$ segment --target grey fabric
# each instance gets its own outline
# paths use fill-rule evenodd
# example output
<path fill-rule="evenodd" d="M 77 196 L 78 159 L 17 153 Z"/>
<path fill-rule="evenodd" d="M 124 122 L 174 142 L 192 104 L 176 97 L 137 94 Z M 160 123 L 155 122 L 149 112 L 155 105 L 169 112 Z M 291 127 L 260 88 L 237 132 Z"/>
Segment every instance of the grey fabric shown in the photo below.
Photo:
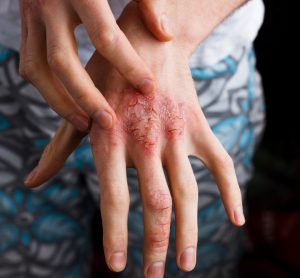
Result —
<path fill-rule="evenodd" d="M 18 53 L 2 48 L 0 52 L 0 278 L 15 277 L 29 278 L 36 277 L 89 277 L 91 248 L 90 226 L 91 217 L 98 206 L 98 184 L 89 143 L 86 139 L 71 156 L 66 163 L 64 169 L 53 179 L 37 190 L 31 191 L 24 188 L 22 183 L 24 176 L 37 162 L 43 149 L 49 141 L 59 123 L 59 118 L 47 105 L 33 86 L 21 80 L 18 74 Z M 255 56 L 251 49 L 243 47 L 211 67 L 195 67 L 191 69 L 202 108 L 213 130 L 232 157 L 235 163 L 238 179 L 243 193 L 251 172 L 251 163 L 252 153 L 262 131 L 264 120 L 264 105 L 259 77 L 255 70 Z M 174 217 L 173 222 L 165 277 L 217 277 L 234 277 L 241 248 L 239 240 L 241 230 L 234 227 L 228 222 L 218 190 L 211 175 L 196 158 L 190 158 L 199 187 L 199 211 L 198 216 L 199 232 L 198 262 L 195 270 L 188 274 L 179 272 L 175 263 L 175 238 Z M 138 184 L 135 170 L 127 169 L 131 198 L 131 209 L 129 217 L 129 248 L 127 269 L 120 275 L 124 277 L 142 277 L 142 258 L 143 236 L 142 208 L 138 188 Z"/>

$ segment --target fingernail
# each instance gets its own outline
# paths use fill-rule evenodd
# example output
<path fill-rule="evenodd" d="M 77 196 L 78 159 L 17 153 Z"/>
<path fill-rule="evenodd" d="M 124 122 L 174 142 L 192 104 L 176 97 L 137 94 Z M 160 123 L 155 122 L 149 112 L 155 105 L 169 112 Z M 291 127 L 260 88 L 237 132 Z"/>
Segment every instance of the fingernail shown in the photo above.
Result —
<path fill-rule="evenodd" d="M 124 252 L 115 252 L 111 257 L 109 263 L 111 267 L 114 271 L 119 272 L 123 270 L 125 268 L 126 264 L 126 256 Z"/>
<path fill-rule="evenodd" d="M 99 111 L 98 113 L 97 111 L 93 118 L 98 122 L 103 129 L 110 129 L 112 127 L 113 123 L 113 118 L 111 114 L 105 111 Z"/>
<path fill-rule="evenodd" d="M 144 79 L 140 85 L 138 87 L 139 90 L 144 93 L 149 94 L 153 92 L 155 88 L 153 80 L 148 79 Z"/>
<path fill-rule="evenodd" d="M 164 273 L 164 262 L 155 262 L 150 265 L 147 271 L 147 278 L 159 278 L 163 277 Z"/>
<path fill-rule="evenodd" d="M 182 254 L 180 258 L 180 267 L 185 271 L 190 271 L 194 269 L 196 262 L 196 252 L 194 247 L 190 247 L 186 249 L 185 250 Z"/>
<path fill-rule="evenodd" d="M 244 224 L 245 223 L 245 219 L 242 206 L 237 206 L 235 210 L 234 211 L 234 215 L 235 223 L 240 226 Z"/>
<path fill-rule="evenodd" d="M 28 175 L 25 179 L 24 182 L 25 186 L 30 186 L 30 184 L 34 179 L 38 171 L 38 166 L 36 166 Z"/>
<path fill-rule="evenodd" d="M 172 32 L 168 18 L 164 13 L 161 18 L 161 26 L 164 32 L 170 35 L 172 34 Z"/>
<path fill-rule="evenodd" d="M 88 130 L 89 126 L 89 122 L 88 118 L 78 115 L 74 115 L 71 120 L 74 125 L 81 131 L 85 131 Z"/>

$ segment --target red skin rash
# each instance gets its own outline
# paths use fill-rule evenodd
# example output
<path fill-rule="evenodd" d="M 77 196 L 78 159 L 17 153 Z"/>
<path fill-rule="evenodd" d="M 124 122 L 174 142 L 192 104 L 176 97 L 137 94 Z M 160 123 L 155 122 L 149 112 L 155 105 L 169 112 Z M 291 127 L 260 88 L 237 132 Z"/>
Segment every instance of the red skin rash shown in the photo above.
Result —
<path fill-rule="evenodd" d="M 135 92 L 130 92 L 125 99 L 123 109 L 123 129 L 127 135 L 136 141 L 147 150 L 151 150 L 157 145 L 162 135 L 169 140 L 177 139 L 183 135 L 185 124 L 183 104 L 177 103 L 168 97 L 159 95 L 158 94 L 152 97 L 147 97 Z"/>

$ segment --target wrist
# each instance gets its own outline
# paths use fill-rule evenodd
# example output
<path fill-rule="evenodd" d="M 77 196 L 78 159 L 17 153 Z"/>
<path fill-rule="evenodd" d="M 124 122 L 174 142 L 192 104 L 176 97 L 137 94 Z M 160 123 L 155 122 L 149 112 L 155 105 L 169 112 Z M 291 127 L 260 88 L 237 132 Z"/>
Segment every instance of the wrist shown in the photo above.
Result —
<path fill-rule="evenodd" d="M 187 1 L 177 0 L 173 0 L 168 6 L 166 13 L 169 20 L 172 24 L 172 30 L 174 30 L 173 37 L 173 41 L 179 48 L 184 49 L 191 55 L 196 48 L 219 24 L 235 10 L 246 2 L 248 0 L 191 0 Z"/>
<path fill-rule="evenodd" d="M 133 2 L 129 3 L 123 12 L 119 19 L 119 25 L 133 45 L 140 37 L 144 38 L 148 37 L 148 42 L 158 46 L 162 49 L 162 45 L 169 54 L 172 51 L 176 51 L 187 61 L 196 48 L 223 20 L 235 10 L 246 2 L 248 0 L 213 0 L 209 1 L 205 0 L 192 0 L 188 1 L 174 0 L 169 3 L 165 12 L 172 27 L 173 33 L 173 37 L 172 41 L 164 43 L 159 43 L 146 27 L 143 22 L 141 14 L 137 4 Z"/>
<path fill-rule="evenodd" d="M 163 61 L 172 57 L 178 60 L 183 64 L 187 64 L 189 59 L 190 53 L 190 48 L 188 44 L 181 44 L 179 38 L 166 42 L 162 42 L 157 40 L 144 24 L 140 11 L 136 3 L 132 2 L 126 6 L 118 20 L 118 24 L 120 28 L 124 33 L 132 45 L 139 54 L 147 61 L 147 56 L 155 55 L 155 58 L 160 61 Z M 155 69 L 155 65 L 151 65 L 153 70 L 154 67 Z M 149 60 L 153 61 L 152 56 Z M 150 48 L 153 51 L 149 51 Z"/>

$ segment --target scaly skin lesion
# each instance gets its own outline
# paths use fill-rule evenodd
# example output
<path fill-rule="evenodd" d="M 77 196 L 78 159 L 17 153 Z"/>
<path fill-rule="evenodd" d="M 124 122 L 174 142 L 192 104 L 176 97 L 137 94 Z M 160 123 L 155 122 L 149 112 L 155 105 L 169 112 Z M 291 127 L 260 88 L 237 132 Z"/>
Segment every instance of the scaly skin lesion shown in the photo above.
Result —
<path fill-rule="evenodd" d="M 126 92 L 127 96 L 125 99 L 124 108 L 122 113 L 123 129 L 126 135 L 133 139 L 146 149 L 153 149 L 159 142 L 163 138 L 170 140 L 178 139 L 183 135 L 185 126 L 184 107 L 184 103 L 177 103 L 172 99 L 159 93 L 152 96 L 146 96 L 134 91 Z"/>

